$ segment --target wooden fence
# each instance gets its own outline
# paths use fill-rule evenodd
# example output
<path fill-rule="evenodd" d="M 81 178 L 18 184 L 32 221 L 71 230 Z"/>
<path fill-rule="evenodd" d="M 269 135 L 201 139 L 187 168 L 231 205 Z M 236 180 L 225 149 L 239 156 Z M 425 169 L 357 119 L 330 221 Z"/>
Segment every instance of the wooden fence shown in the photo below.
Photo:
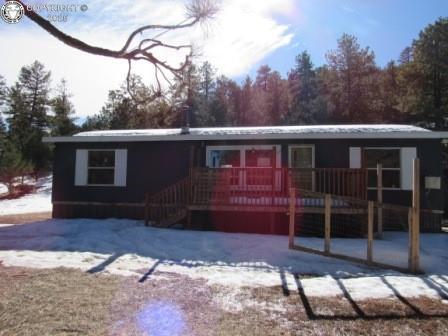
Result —
<path fill-rule="evenodd" d="M 311 253 L 327 256 L 349 261 L 385 268 L 394 269 L 403 272 L 420 273 L 420 260 L 419 256 L 420 246 L 420 177 L 419 160 L 415 158 L 413 166 L 413 202 L 412 207 L 406 207 L 397 205 L 383 204 L 381 197 L 378 202 L 362 200 L 356 200 L 338 196 L 327 194 L 323 197 L 324 207 L 324 246 L 323 251 L 296 243 L 301 240 L 295 237 L 296 200 L 297 188 L 290 188 L 289 195 L 290 199 L 289 204 L 289 248 Z M 364 209 L 367 215 L 367 230 L 366 251 L 365 258 L 357 257 L 350 255 L 332 252 L 331 245 L 331 222 L 332 214 L 338 208 L 334 206 L 334 199 L 349 202 L 352 208 L 357 208 Z M 374 260 L 374 220 L 376 214 L 377 222 L 377 234 L 376 238 L 381 238 L 383 234 L 383 209 L 407 213 L 409 233 L 408 264 L 407 268 L 388 263 L 380 262 Z M 382 167 L 379 167 L 379 173 Z"/>

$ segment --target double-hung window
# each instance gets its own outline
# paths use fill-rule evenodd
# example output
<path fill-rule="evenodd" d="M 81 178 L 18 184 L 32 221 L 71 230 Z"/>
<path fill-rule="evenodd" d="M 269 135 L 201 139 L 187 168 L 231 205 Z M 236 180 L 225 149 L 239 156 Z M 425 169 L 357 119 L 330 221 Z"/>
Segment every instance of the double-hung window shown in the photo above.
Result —
<path fill-rule="evenodd" d="M 400 189 L 401 185 L 400 181 L 401 179 L 400 148 L 364 148 L 364 164 L 368 171 L 368 188 L 377 188 L 377 165 L 382 163 L 382 183 L 384 188 L 391 189 Z"/>
<path fill-rule="evenodd" d="M 88 150 L 88 162 L 87 185 L 114 185 L 115 167 L 115 150 Z"/>
<path fill-rule="evenodd" d="M 77 149 L 76 152 L 75 175 L 75 186 L 114 186 L 122 187 L 126 186 L 127 166 L 127 149 Z"/>

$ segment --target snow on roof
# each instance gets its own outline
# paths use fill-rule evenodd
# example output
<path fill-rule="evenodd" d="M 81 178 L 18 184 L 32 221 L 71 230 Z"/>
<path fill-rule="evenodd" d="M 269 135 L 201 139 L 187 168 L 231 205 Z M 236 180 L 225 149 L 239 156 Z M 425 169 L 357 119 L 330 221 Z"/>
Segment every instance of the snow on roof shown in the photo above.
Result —
<path fill-rule="evenodd" d="M 288 134 L 311 133 L 332 133 L 387 132 L 430 132 L 430 131 L 420 127 L 405 125 L 319 125 L 317 126 L 282 126 L 260 127 L 222 127 L 200 128 L 189 128 L 189 134 L 206 136 L 209 135 L 244 135 L 267 134 Z M 131 136 L 135 135 L 160 136 L 181 135 L 181 129 L 136 129 L 134 130 L 118 130 L 98 131 L 82 132 L 75 135 L 76 136 Z"/>
<path fill-rule="evenodd" d="M 444 132 L 434 132 L 420 127 L 407 125 L 365 124 L 358 125 L 325 125 L 303 126 L 279 126 L 257 127 L 224 127 L 202 128 L 190 128 L 188 133 L 183 133 L 181 128 L 171 129 L 145 129 L 123 130 L 92 131 L 75 134 L 73 137 L 64 137 L 46 138 L 45 141 L 50 142 L 86 142 L 97 141 L 101 142 L 106 141 L 164 141 L 187 140 L 224 140 L 301 138 L 303 139 L 338 138 L 448 138 L 448 133 Z"/>

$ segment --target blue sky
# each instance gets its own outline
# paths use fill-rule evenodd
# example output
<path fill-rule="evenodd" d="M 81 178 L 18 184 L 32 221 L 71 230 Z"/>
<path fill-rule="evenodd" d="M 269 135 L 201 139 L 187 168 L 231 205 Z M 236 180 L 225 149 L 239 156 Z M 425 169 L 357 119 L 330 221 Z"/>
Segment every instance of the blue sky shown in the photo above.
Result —
<path fill-rule="evenodd" d="M 280 22 L 286 22 L 291 28 L 294 33 L 294 37 L 289 45 L 278 49 L 266 57 L 251 70 L 251 76 L 255 74 L 257 66 L 261 64 L 268 64 L 285 75 L 293 65 L 295 55 L 304 50 L 309 50 L 314 65 L 321 65 L 325 63 L 325 55 L 328 50 L 336 48 L 338 38 L 345 32 L 356 36 L 363 47 L 368 46 L 375 52 L 377 64 L 383 66 L 393 59 L 397 59 L 401 51 L 412 43 L 413 39 L 417 38 L 419 33 L 425 26 L 443 16 L 448 16 L 448 0 L 348 0 L 315 0 L 313 1 L 297 1 L 301 15 L 295 20 L 283 17 L 278 18 Z"/>
<path fill-rule="evenodd" d="M 392 59 L 397 59 L 401 51 L 412 42 L 423 28 L 442 16 L 448 16 L 448 0 L 246 0 L 219 0 L 221 7 L 215 19 L 208 24 L 207 29 L 198 27 L 185 32 L 178 31 L 164 36 L 168 42 L 181 44 L 194 43 L 200 56 L 197 62 L 208 60 L 217 68 L 219 73 L 240 81 L 249 73 L 253 78 L 259 65 L 266 64 L 285 75 L 293 67 L 295 55 L 304 50 L 308 50 L 315 65 L 323 65 L 327 51 L 336 47 L 337 39 L 345 32 L 358 37 L 361 46 L 370 46 L 376 55 L 377 63 L 382 66 Z M 84 117 L 97 113 L 106 100 L 109 89 L 117 89 L 125 79 L 127 71 L 126 61 L 89 55 L 66 46 L 25 18 L 14 26 L 0 21 L 0 34 L 5 41 L 0 48 L 0 74 L 5 77 L 9 86 L 14 83 L 21 67 L 38 59 L 52 71 L 53 85 L 65 77 L 72 94 L 77 116 Z M 140 26 L 152 23 L 175 24 L 184 20 L 186 0 L 136 0 L 132 2 L 125 0 L 62 0 L 56 3 L 77 4 L 88 3 L 88 11 L 69 14 L 68 22 L 56 24 L 60 29 L 91 44 L 112 49 L 120 49 L 130 32 Z M 151 84 L 151 68 L 138 65 L 133 70 Z M 158 56 L 177 65 L 181 57 L 162 53 Z M 24 0 L 25 3 L 55 3 L 42 0 Z"/>

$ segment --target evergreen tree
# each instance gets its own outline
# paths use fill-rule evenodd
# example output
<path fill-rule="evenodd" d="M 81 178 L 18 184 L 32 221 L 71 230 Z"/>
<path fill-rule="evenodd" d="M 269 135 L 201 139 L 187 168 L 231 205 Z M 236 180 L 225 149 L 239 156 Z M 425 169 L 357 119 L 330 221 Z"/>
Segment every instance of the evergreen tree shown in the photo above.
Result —
<path fill-rule="evenodd" d="M 109 122 L 105 116 L 106 115 L 99 113 L 101 114 L 96 114 L 92 116 L 88 116 L 81 126 L 79 131 L 85 131 L 102 130 L 106 130 L 110 129 L 110 127 Z"/>
<path fill-rule="evenodd" d="M 379 74 L 379 90 L 380 96 L 378 101 L 379 103 L 379 110 L 378 121 L 381 122 L 385 121 L 398 123 L 403 122 L 405 117 L 399 108 L 400 89 L 399 80 L 399 68 L 394 61 L 390 61 L 387 65 Z"/>
<path fill-rule="evenodd" d="M 6 82 L 3 76 L 0 75 L 0 111 L 1 113 L 1 108 L 4 104 L 6 100 L 7 94 L 7 89 Z"/>
<path fill-rule="evenodd" d="M 195 73 L 192 73 L 190 80 L 190 84 L 189 88 L 190 92 L 190 100 L 194 100 L 194 111 L 195 119 L 198 123 L 199 126 L 215 126 L 223 123 L 222 111 L 220 111 L 221 107 L 216 104 L 216 83 L 215 79 L 216 71 L 209 62 L 204 62 Z M 214 111 L 212 111 L 212 105 L 215 104 Z"/>
<path fill-rule="evenodd" d="M 164 97 L 155 100 L 147 99 L 151 94 L 151 90 L 144 85 L 140 77 L 135 75 L 130 79 L 132 95 L 138 99 L 133 99 L 130 94 L 126 82 L 119 89 L 109 91 L 108 99 L 98 114 L 88 117 L 81 127 L 81 131 L 96 130 L 119 129 L 131 129 L 152 128 L 167 127 L 171 126 L 176 122 L 177 116 L 176 112 Z"/>
<path fill-rule="evenodd" d="M 413 53 L 415 65 L 415 70 L 420 74 L 420 79 L 418 91 L 419 101 L 417 108 L 421 112 L 421 116 L 427 121 L 432 121 L 438 129 L 442 127 L 448 122 L 448 17 L 437 20 L 434 24 L 428 25 L 424 30 L 420 32 L 419 38 L 413 42 Z"/>
<path fill-rule="evenodd" d="M 73 105 L 70 101 L 70 95 L 67 90 L 67 84 L 65 79 L 62 79 L 60 83 L 57 88 L 57 95 L 52 100 L 51 104 L 54 115 L 52 119 L 51 126 L 51 136 L 62 136 L 71 135 L 76 132 L 77 128 L 74 122 L 75 118 L 71 117 L 75 113 L 74 110 Z"/>
<path fill-rule="evenodd" d="M 405 64 L 410 63 L 413 59 L 413 53 L 412 48 L 408 46 L 400 53 L 399 60 L 399 64 Z"/>
<path fill-rule="evenodd" d="M 319 111 L 315 109 L 319 106 L 316 102 L 319 94 L 318 89 L 318 81 L 317 76 L 312 64 L 310 55 L 305 51 L 296 56 L 296 63 L 295 68 L 292 69 L 288 75 L 288 85 L 292 99 L 289 113 L 285 119 L 285 122 L 289 124 L 312 124 L 317 122 Z"/>
<path fill-rule="evenodd" d="M 2 149 L 0 152 L 0 182 L 6 185 L 8 190 L 8 194 L 14 194 L 16 181 L 18 177 L 22 177 L 22 182 L 24 176 L 31 174 L 33 170 L 33 166 L 30 162 L 23 160 L 21 153 L 17 149 L 12 142 L 6 140 Z"/>
<path fill-rule="evenodd" d="M 328 69 L 326 83 L 327 93 L 331 102 L 332 109 L 331 114 L 338 121 L 354 123 L 361 122 L 367 122 L 373 118 L 378 111 L 374 110 L 375 104 L 375 100 L 378 94 L 375 81 L 378 70 L 376 66 L 374 53 L 368 48 L 361 48 L 356 37 L 345 34 L 338 41 L 338 48 L 327 53 Z"/>
<path fill-rule="evenodd" d="M 250 125 L 251 121 L 252 111 L 253 89 L 253 83 L 250 77 L 248 75 L 243 83 L 241 90 L 240 116 L 239 121 L 239 125 L 246 126 Z"/>
<path fill-rule="evenodd" d="M 4 123 L 2 115 L 0 113 L 0 153 L 4 152 L 6 147 L 7 137 L 7 131 L 5 123 Z"/>
<path fill-rule="evenodd" d="M 47 113 L 49 101 L 48 97 L 50 80 L 50 72 L 45 70 L 44 66 L 36 60 L 34 63 L 21 69 L 18 82 L 11 89 L 8 96 L 8 105 L 6 111 L 10 137 L 14 144 L 19 150 L 24 160 L 32 162 L 37 170 L 47 169 L 50 163 L 51 152 L 47 144 L 42 143 L 42 137 L 46 135 L 49 126 Z"/>
<path fill-rule="evenodd" d="M 241 113 L 241 91 L 237 83 L 230 79 L 224 76 L 220 76 L 216 81 L 216 90 L 214 95 L 214 99 L 211 106 L 211 110 L 216 126 L 229 126 L 238 125 Z"/>
<path fill-rule="evenodd" d="M 7 108 L 5 112 L 9 126 L 8 134 L 11 140 L 22 154 L 27 151 L 29 143 L 31 142 L 33 133 L 30 121 L 31 117 L 27 108 L 21 84 L 17 83 L 12 87 L 10 89 L 7 104 Z"/>

